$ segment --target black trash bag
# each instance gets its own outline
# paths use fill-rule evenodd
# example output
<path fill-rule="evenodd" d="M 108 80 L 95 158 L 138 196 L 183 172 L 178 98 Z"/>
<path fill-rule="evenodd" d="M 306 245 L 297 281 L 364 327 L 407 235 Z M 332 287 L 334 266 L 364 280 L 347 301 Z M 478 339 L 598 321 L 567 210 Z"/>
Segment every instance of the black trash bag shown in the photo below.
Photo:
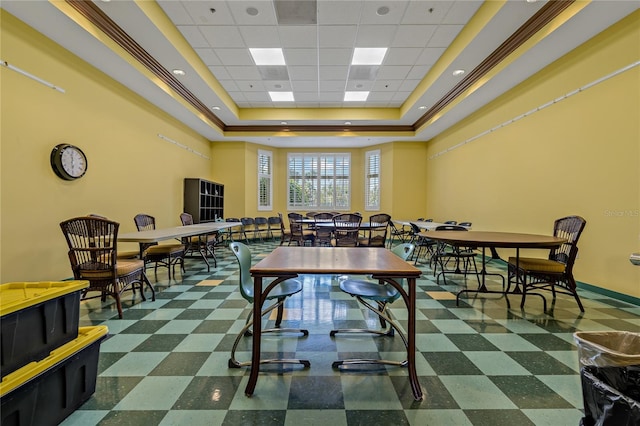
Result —
<path fill-rule="evenodd" d="M 586 366 L 581 369 L 581 376 L 585 413 L 580 423 L 581 426 L 635 426 L 640 425 L 640 365 L 636 366 L 614 367 L 604 367 Z"/>

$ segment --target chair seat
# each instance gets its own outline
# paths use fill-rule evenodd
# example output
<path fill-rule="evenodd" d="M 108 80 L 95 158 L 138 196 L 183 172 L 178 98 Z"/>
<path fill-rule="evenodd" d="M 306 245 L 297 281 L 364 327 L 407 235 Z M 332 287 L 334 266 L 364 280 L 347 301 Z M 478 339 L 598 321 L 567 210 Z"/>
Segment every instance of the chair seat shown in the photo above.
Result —
<path fill-rule="evenodd" d="M 288 297 L 301 291 L 302 289 L 302 284 L 300 280 L 294 279 L 290 279 L 276 285 L 270 292 L 266 299 L 267 300 L 272 300 L 284 297 Z"/>
<path fill-rule="evenodd" d="M 380 283 L 364 280 L 357 280 L 347 279 L 349 280 L 342 281 L 339 286 L 342 291 L 353 296 L 358 296 L 376 301 L 382 301 L 390 303 L 398 299 L 400 295 L 396 288 L 388 284 L 378 284 Z"/>
<path fill-rule="evenodd" d="M 118 251 L 117 255 L 117 259 L 133 259 L 137 258 L 140 254 L 138 250 L 134 250 L 130 251 Z"/>
<path fill-rule="evenodd" d="M 521 257 L 518 261 L 518 267 L 523 270 L 535 272 L 546 273 L 563 273 L 565 270 L 565 264 L 555 261 L 547 259 L 537 258 L 531 258 Z M 511 266 L 512 264 L 515 268 L 516 262 L 516 257 L 509 257 L 508 262 Z"/>
<path fill-rule="evenodd" d="M 116 264 L 116 276 L 125 276 L 142 269 L 144 265 L 142 260 L 136 259 L 119 259 Z M 113 276 L 112 275 L 111 270 L 95 270 L 96 263 L 91 264 L 84 264 L 79 267 L 83 278 L 88 279 L 100 279 L 102 278 L 107 279 Z"/>
<path fill-rule="evenodd" d="M 179 244 L 164 244 L 162 245 L 157 245 L 148 247 L 145 252 L 145 257 L 156 256 L 166 256 L 167 254 L 172 255 L 177 255 L 185 250 L 185 245 Z"/>

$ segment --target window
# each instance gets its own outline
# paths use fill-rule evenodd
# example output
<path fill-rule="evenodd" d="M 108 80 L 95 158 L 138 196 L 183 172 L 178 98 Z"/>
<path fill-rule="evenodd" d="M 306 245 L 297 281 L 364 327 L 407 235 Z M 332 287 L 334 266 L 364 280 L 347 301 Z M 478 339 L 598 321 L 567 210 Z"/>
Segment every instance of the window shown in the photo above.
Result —
<path fill-rule="evenodd" d="M 288 209 L 348 210 L 350 206 L 350 154 L 288 154 Z"/>
<path fill-rule="evenodd" d="M 380 151 L 378 150 L 366 152 L 365 161 L 365 210 L 380 210 Z"/>
<path fill-rule="evenodd" d="M 272 210 L 272 152 L 260 150 L 258 152 L 258 210 Z"/>

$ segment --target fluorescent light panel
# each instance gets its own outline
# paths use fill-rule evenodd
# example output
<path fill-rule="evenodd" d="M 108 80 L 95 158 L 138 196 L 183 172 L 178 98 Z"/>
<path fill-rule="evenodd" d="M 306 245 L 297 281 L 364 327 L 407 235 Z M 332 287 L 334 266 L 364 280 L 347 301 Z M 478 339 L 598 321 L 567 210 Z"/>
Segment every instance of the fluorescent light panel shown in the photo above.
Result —
<path fill-rule="evenodd" d="M 366 101 L 370 92 L 368 91 L 346 91 L 345 93 L 344 100 L 345 102 L 349 102 Z"/>
<path fill-rule="evenodd" d="M 268 92 L 270 97 L 273 102 L 292 102 L 294 101 L 294 97 L 293 92 L 270 92 L 272 91 Z"/>
<path fill-rule="evenodd" d="M 387 48 L 355 48 L 354 51 L 352 60 L 351 65 L 381 65 L 387 52 Z"/>
<path fill-rule="evenodd" d="M 250 52 L 256 65 L 286 65 L 282 49 L 280 48 L 249 48 Z"/>

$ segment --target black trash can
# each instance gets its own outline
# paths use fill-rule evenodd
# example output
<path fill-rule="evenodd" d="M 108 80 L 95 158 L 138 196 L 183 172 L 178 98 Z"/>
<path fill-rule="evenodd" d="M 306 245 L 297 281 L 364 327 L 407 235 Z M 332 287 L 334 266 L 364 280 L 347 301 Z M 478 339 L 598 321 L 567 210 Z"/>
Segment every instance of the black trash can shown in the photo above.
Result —
<path fill-rule="evenodd" d="M 608 425 L 623 426 L 640 425 L 640 333 L 635 333 L 620 331 L 610 331 L 606 332 L 576 332 L 574 336 L 578 349 L 585 415 L 579 424 L 583 426 L 604 426 Z"/>

